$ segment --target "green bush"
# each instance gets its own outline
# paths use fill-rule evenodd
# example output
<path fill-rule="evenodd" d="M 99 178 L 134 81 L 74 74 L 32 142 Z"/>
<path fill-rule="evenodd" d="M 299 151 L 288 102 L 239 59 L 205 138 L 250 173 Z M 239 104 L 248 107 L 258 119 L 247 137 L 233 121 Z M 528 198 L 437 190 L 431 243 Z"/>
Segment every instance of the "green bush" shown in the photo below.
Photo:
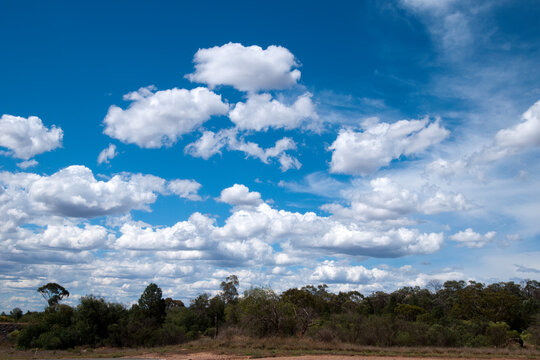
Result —
<path fill-rule="evenodd" d="M 509 325 L 504 322 L 490 322 L 486 330 L 486 336 L 489 344 L 498 347 L 502 347 L 507 343 L 508 339 L 508 333 L 510 329 Z"/>

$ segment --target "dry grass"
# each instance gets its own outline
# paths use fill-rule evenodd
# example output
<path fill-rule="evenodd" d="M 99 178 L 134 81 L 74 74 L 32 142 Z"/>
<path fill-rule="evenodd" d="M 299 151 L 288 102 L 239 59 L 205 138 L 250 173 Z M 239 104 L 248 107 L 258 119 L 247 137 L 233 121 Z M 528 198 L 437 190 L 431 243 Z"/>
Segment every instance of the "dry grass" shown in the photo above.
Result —
<path fill-rule="evenodd" d="M 216 339 L 204 338 L 181 345 L 146 348 L 77 348 L 69 350 L 53 351 L 37 350 L 15 350 L 12 346 L 5 345 L 0 347 L 0 359 L 32 359 L 91 358 L 106 358 L 133 357 L 144 354 L 152 353 L 163 357 L 174 354 L 186 354 L 204 352 L 233 355 L 248 356 L 253 358 L 310 355 L 335 355 L 386 356 L 417 358 L 467 358 L 540 359 L 540 350 L 534 349 L 506 348 L 502 349 L 490 348 L 446 348 L 424 347 L 376 347 L 362 346 L 334 341 L 330 342 L 322 342 L 307 338 L 266 338 L 262 339 L 230 334 Z"/>

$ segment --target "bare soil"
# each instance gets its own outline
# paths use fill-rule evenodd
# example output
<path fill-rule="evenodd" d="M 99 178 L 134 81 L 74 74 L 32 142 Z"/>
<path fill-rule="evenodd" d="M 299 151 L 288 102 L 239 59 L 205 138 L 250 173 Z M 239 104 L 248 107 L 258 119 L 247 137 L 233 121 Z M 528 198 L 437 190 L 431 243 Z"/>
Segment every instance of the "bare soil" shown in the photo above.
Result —
<path fill-rule="evenodd" d="M 301 356 L 265 357 L 255 357 L 256 359 L 263 360 L 341 360 L 408 360 L 415 359 L 415 357 L 407 356 L 367 356 L 345 355 L 305 355 Z M 166 360 L 238 360 L 253 359 L 254 357 L 248 356 L 224 355 L 202 352 L 203 353 L 183 354 L 153 354 L 151 353 L 138 356 L 140 358 Z M 451 357 L 419 357 L 423 360 L 454 360 L 459 359 L 498 360 L 511 360 L 524 359 L 520 357 Z"/>

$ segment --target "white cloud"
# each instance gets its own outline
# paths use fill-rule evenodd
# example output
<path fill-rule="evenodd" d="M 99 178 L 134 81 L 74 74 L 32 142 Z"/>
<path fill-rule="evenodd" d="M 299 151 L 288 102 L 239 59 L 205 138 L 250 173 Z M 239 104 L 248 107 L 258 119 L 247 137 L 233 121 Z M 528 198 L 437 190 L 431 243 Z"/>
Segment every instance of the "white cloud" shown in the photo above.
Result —
<path fill-rule="evenodd" d="M 442 159 L 437 159 L 426 166 L 425 171 L 426 175 L 433 174 L 437 175 L 447 180 L 456 175 L 461 175 L 465 173 L 472 173 L 477 175 L 478 177 L 483 178 L 486 165 L 500 161 L 532 148 L 540 146 L 540 101 L 536 101 L 526 112 L 522 114 L 522 121 L 511 127 L 499 130 L 490 144 L 479 150 L 466 155 L 461 159 L 453 161 L 449 161 Z"/>
<path fill-rule="evenodd" d="M 206 49 L 199 49 L 194 57 L 195 72 L 186 76 L 190 81 L 207 84 L 212 88 L 218 85 L 229 85 L 241 91 L 248 91 L 252 92 L 263 90 L 284 89 L 296 84 L 301 74 L 299 70 L 293 68 L 298 66 L 292 53 L 284 47 L 271 45 L 265 50 L 258 46 L 250 46 L 246 47 L 238 43 L 229 43 L 224 45 Z"/>
<path fill-rule="evenodd" d="M 454 58 L 461 57 L 465 54 L 467 49 L 472 43 L 474 36 L 471 26 L 474 18 L 482 9 L 483 4 L 477 4 L 462 6 L 458 5 L 462 2 L 458 0 L 402 0 L 401 3 L 404 7 L 411 10 L 419 16 L 425 24 L 433 39 L 434 43 L 442 48 L 448 58 Z"/>
<path fill-rule="evenodd" d="M 223 103 L 220 96 L 205 88 L 200 87 L 190 90 L 173 88 L 168 90 L 153 92 L 154 88 L 148 87 L 125 95 L 124 99 L 133 101 L 126 110 L 114 105 L 110 107 L 104 121 L 106 126 L 104 133 L 125 143 L 133 143 L 145 148 L 158 148 L 164 146 L 170 146 L 176 142 L 179 136 L 189 133 L 195 130 L 213 115 L 225 115 L 229 109 L 228 105 Z"/>
<path fill-rule="evenodd" d="M 496 235 L 496 231 L 491 231 L 484 234 L 483 235 L 479 233 L 474 232 L 471 228 L 467 228 L 465 231 L 461 231 L 451 236 L 450 235 L 450 239 L 457 242 L 461 245 L 470 248 L 481 248 L 494 239 Z"/>
<path fill-rule="evenodd" d="M 26 238 L 18 243 L 20 248 L 53 248 L 67 250 L 87 250 L 106 247 L 105 243 L 110 237 L 106 228 L 101 226 L 85 224 L 84 229 L 78 226 L 68 225 L 48 225 L 46 229 L 42 232 Z"/>
<path fill-rule="evenodd" d="M 380 282 L 391 276 L 390 272 L 386 270 L 376 268 L 368 269 L 363 266 L 347 266 L 339 265 L 334 261 L 325 261 L 316 267 L 311 276 L 312 280 L 320 282 L 344 283 L 367 284 L 376 282 Z"/>
<path fill-rule="evenodd" d="M 199 157 L 207 159 L 216 154 L 221 152 L 224 147 L 231 151 L 239 151 L 243 152 L 248 156 L 260 159 L 263 163 L 268 164 L 271 159 L 278 159 L 282 171 L 286 171 L 291 168 L 299 169 L 302 165 L 297 159 L 286 153 L 285 151 L 296 150 L 296 144 L 291 138 L 285 137 L 277 141 L 273 147 L 265 149 L 262 148 L 256 143 L 237 138 L 237 134 L 235 129 L 225 129 L 216 133 L 206 130 L 196 142 L 189 144 L 185 147 L 185 152 L 195 157 Z"/>
<path fill-rule="evenodd" d="M 522 116 L 522 122 L 512 127 L 498 131 L 495 137 L 495 146 L 505 149 L 521 149 L 532 146 L 540 146 L 540 101 L 538 101 L 528 109 Z"/>
<path fill-rule="evenodd" d="M 33 116 L 26 118 L 4 114 L 0 119 L 0 146 L 9 149 L 8 154 L 16 158 L 27 160 L 34 156 L 60 147 L 62 142 L 63 132 L 61 128 L 57 128 L 53 125 L 50 129 L 44 126 L 40 118 Z"/>
<path fill-rule="evenodd" d="M 411 191 L 400 186 L 389 178 L 377 178 L 369 181 L 370 190 L 366 191 L 361 189 L 352 188 L 343 191 L 342 195 L 350 201 L 350 206 L 346 207 L 335 203 L 323 205 L 322 209 L 331 212 L 333 216 L 343 221 L 347 220 L 385 227 L 400 225 L 409 225 L 415 222 L 405 217 L 413 213 L 433 214 L 447 212 L 467 210 L 471 207 L 462 194 L 446 193 L 435 187 L 423 187 L 421 192 Z"/>
<path fill-rule="evenodd" d="M 117 156 L 118 154 L 116 151 L 116 146 L 113 144 L 109 144 L 109 146 L 100 152 L 100 153 L 97 160 L 98 164 L 105 163 L 109 163 L 109 159 L 110 160 Z"/>
<path fill-rule="evenodd" d="M 249 191 L 249 188 L 244 185 L 240 184 L 235 184 L 231 187 L 227 188 L 222 191 L 218 200 L 219 201 L 232 205 L 241 205 L 256 206 L 262 202 L 260 193 L 254 192 Z"/>
<path fill-rule="evenodd" d="M 272 98 L 270 94 L 264 93 L 262 94 L 250 94 L 245 103 L 239 102 L 235 106 L 229 113 L 229 117 L 237 128 L 245 130 L 265 131 L 269 128 L 277 128 L 292 129 L 300 127 L 304 121 L 310 118 L 317 118 L 314 105 L 311 100 L 312 94 L 306 93 L 300 96 L 292 105 L 288 106 L 277 100 Z"/>
<path fill-rule="evenodd" d="M 444 239 L 442 233 L 421 233 L 417 229 L 397 228 L 381 231 L 355 224 L 342 223 L 330 217 L 320 217 L 313 213 L 300 213 L 274 209 L 262 202 L 258 205 L 235 207 L 223 226 L 217 226 L 215 220 L 199 213 L 195 213 L 186 221 L 181 221 L 170 227 L 152 227 L 128 222 L 120 228 L 122 234 L 116 241 L 114 246 L 118 249 L 147 250 L 158 249 L 167 252 L 168 256 L 177 259 L 220 259 L 233 249 L 246 246 L 250 253 L 256 253 L 269 264 L 283 263 L 284 257 L 271 251 L 271 245 L 278 244 L 283 248 L 294 249 L 288 259 L 301 258 L 294 255 L 294 251 L 308 251 L 311 257 L 324 254 L 342 254 L 360 256 L 387 257 L 397 257 L 412 254 L 424 254 L 439 251 Z M 234 258 L 250 258 L 235 251 Z M 215 253 L 226 250 L 227 252 Z"/>
<path fill-rule="evenodd" d="M 201 188 L 201 184 L 193 180 L 175 179 L 177 180 L 172 180 L 167 183 L 167 188 L 168 190 L 182 198 L 185 198 L 191 200 L 201 200 L 200 194 L 199 196 L 197 191 Z"/>
<path fill-rule="evenodd" d="M 5 206 L 6 214 L 18 222 L 36 216 L 46 215 L 87 218 L 106 215 L 126 213 L 133 209 L 147 209 L 147 205 L 154 203 L 159 193 L 164 193 L 165 180 L 155 176 L 138 174 L 126 174 L 116 175 L 107 181 L 100 181 L 96 180 L 91 170 L 83 166 L 69 166 L 49 176 L 42 176 L 30 173 L 14 173 L 4 172 L 0 173 L 0 183 L 3 187 L 4 191 L 0 193 L 0 207 Z"/>
<path fill-rule="evenodd" d="M 389 165 L 392 160 L 405 156 L 421 153 L 429 147 L 442 141 L 449 135 L 449 131 L 440 126 L 439 120 L 429 124 L 428 119 L 418 120 L 402 120 L 392 124 L 386 123 L 379 123 L 378 119 L 372 118 L 367 120 L 362 124 L 363 132 L 359 132 L 349 129 L 340 130 L 338 137 L 328 149 L 333 151 L 330 167 L 330 172 L 337 173 L 367 175 L 376 172 L 379 168 Z"/>
<path fill-rule="evenodd" d="M 222 130 L 216 133 L 211 131 L 204 131 L 202 135 L 196 142 L 189 144 L 184 148 L 185 152 L 193 156 L 202 158 L 206 160 L 216 154 L 221 154 L 221 149 L 226 146 L 229 140 L 228 139 L 237 135 L 234 129 L 225 129 L 227 130 Z"/>
<path fill-rule="evenodd" d="M 23 161 L 17 164 L 18 167 L 22 169 L 25 169 L 36 166 L 39 164 L 35 159 L 30 159 L 32 160 Z"/>

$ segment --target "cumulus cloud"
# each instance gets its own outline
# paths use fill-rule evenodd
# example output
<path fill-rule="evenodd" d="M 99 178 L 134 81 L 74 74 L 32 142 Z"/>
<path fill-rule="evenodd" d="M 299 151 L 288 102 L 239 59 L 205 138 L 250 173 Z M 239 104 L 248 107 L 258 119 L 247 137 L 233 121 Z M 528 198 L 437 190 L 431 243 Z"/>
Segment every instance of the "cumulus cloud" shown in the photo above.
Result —
<path fill-rule="evenodd" d="M 297 83 L 301 75 L 300 71 L 293 68 L 298 67 L 293 54 L 284 47 L 271 45 L 265 50 L 258 46 L 244 46 L 238 43 L 229 43 L 222 46 L 218 46 L 206 49 L 199 49 L 194 57 L 195 72 L 186 76 L 190 81 L 206 84 L 212 88 L 218 85 L 229 85 L 241 91 L 255 92 L 261 90 L 270 90 L 287 88 Z"/>
<path fill-rule="evenodd" d="M 349 129 L 340 130 L 338 137 L 329 148 L 332 152 L 332 159 L 330 165 L 330 172 L 337 173 L 368 175 L 374 173 L 380 168 L 389 165 L 393 159 L 421 153 L 429 147 L 442 141 L 449 135 L 449 131 L 440 126 L 439 120 L 429 123 L 428 119 L 418 120 L 402 120 L 391 124 L 387 123 L 379 123 L 377 118 L 372 118 L 365 121 L 362 125 L 363 131 L 359 132 Z"/>
<path fill-rule="evenodd" d="M 58 128 L 53 125 L 50 129 L 44 126 L 40 118 L 33 116 L 26 118 L 4 114 L 0 119 L 0 146 L 8 149 L 9 151 L 3 153 L 20 159 L 27 160 L 34 156 L 60 147 L 62 142 L 63 132 L 61 128 Z"/>
<path fill-rule="evenodd" d="M 85 224 L 84 227 L 69 225 L 48 225 L 44 231 L 28 237 L 17 243 L 21 249 L 44 248 L 50 248 L 64 250 L 87 250 L 105 247 L 105 242 L 112 237 L 107 230 L 107 229 L 101 226 Z"/>
<path fill-rule="evenodd" d="M 522 122 L 510 128 L 500 130 L 495 137 L 495 146 L 502 149 L 507 149 L 507 151 L 518 150 L 533 146 L 540 146 L 540 101 L 538 101 L 528 109 L 522 116 Z"/>
<path fill-rule="evenodd" d="M 479 233 L 474 232 L 471 228 L 467 228 L 465 231 L 461 231 L 449 237 L 451 240 L 455 241 L 462 246 L 465 246 L 469 248 L 479 248 L 484 247 L 488 243 L 494 239 L 496 235 L 496 231 L 491 231 L 484 234 L 483 235 Z"/>
<path fill-rule="evenodd" d="M 34 223 L 42 216 L 53 216 L 77 218 L 85 218 L 126 213 L 134 209 L 148 210 L 148 205 L 153 204 L 159 194 L 166 194 L 170 192 L 189 199 L 199 199 L 197 192 L 201 185 L 192 180 L 175 180 L 168 182 L 161 178 L 151 175 L 123 173 L 114 176 L 106 181 L 97 180 L 90 169 L 84 166 L 76 165 L 62 169 L 48 177 L 30 173 L 20 173 L 0 172 L 0 210 L 4 211 L 0 219 L 0 225 L 11 229 L 27 221 Z"/>
<path fill-rule="evenodd" d="M 116 146 L 113 144 L 109 144 L 109 146 L 100 152 L 100 153 L 97 160 L 98 164 L 107 163 L 109 163 L 109 159 L 110 160 L 117 156 L 118 154 L 116 151 Z"/>
<path fill-rule="evenodd" d="M 202 185 L 194 180 L 175 179 L 177 180 L 172 180 L 167 183 L 167 189 L 181 198 L 185 198 L 191 200 L 202 200 L 198 192 Z"/>
<path fill-rule="evenodd" d="M 407 216 L 413 213 L 433 214 L 445 212 L 468 210 L 471 206 L 462 194 L 445 193 L 437 188 L 423 188 L 422 192 L 411 191 L 402 187 L 389 178 L 384 177 L 374 179 L 369 182 L 370 189 L 367 191 L 354 188 L 343 191 L 343 196 L 351 201 L 348 207 L 335 203 L 322 205 L 322 209 L 331 212 L 337 219 L 368 223 L 372 225 L 384 226 L 409 225 L 413 223 Z"/>
<path fill-rule="evenodd" d="M 390 272 L 386 270 L 377 268 L 369 269 L 363 266 L 345 266 L 337 264 L 335 261 L 325 261 L 316 267 L 311 276 L 312 280 L 326 283 L 330 282 L 337 283 L 357 283 L 365 284 L 384 281 L 383 280 L 391 276 Z"/>
<path fill-rule="evenodd" d="M 250 94 L 245 103 L 239 102 L 235 106 L 229 113 L 229 117 L 237 128 L 245 130 L 265 131 L 269 128 L 277 128 L 292 129 L 300 127 L 304 121 L 310 118 L 317 118 L 314 105 L 311 99 L 312 94 L 306 93 L 300 96 L 292 105 L 288 106 L 277 100 L 272 98 L 270 94 L 264 93 L 262 94 Z"/>
<path fill-rule="evenodd" d="M 281 166 L 281 171 L 286 171 L 291 168 L 299 169 L 302 165 L 297 159 L 286 153 L 285 151 L 296 150 L 296 144 L 291 138 L 285 137 L 277 141 L 274 146 L 266 149 L 262 148 L 256 143 L 237 138 L 237 133 L 235 129 L 225 129 L 216 133 L 211 131 L 205 131 L 202 135 L 196 142 L 189 144 L 185 147 L 185 152 L 195 157 L 200 157 L 204 159 L 208 159 L 214 155 L 220 153 L 222 149 L 226 147 L 229 151 L 240 151 L 244 153 L 248 156 L 260 159 L 263 163 L 268 164 L 271 159 L 277 159 Z"/>
<path fill-rule="evenodd" d="M 220 96 L 205 88 L 200 87 L 190 90 L 176 88 L 154 92 L 155 88 L 147 87 L 125 95 L 123 99 L 133 101 L 126 110 L 114 105 L 110 107 L 104 120 L 105 128 L 104 133 L 125 143 L 133 143 L 144 148 L 158 148 L 164 146 L 170 146 L 176 142 L 181 135 L 192 132 L 214 115 L 225 115 L 229 109 L 228 105 L 223 103 Z"/>
<path fill-rule="evenodd" d="M 233 186 L 222 190 L 219 199 L 217 200 L 231 205 L 239 205 L 256 206 L 262 202 L 260 193 L 254 192 L 249 191 L 249 188 L 244 185 L 240 184 L 234 184 Z"/>

